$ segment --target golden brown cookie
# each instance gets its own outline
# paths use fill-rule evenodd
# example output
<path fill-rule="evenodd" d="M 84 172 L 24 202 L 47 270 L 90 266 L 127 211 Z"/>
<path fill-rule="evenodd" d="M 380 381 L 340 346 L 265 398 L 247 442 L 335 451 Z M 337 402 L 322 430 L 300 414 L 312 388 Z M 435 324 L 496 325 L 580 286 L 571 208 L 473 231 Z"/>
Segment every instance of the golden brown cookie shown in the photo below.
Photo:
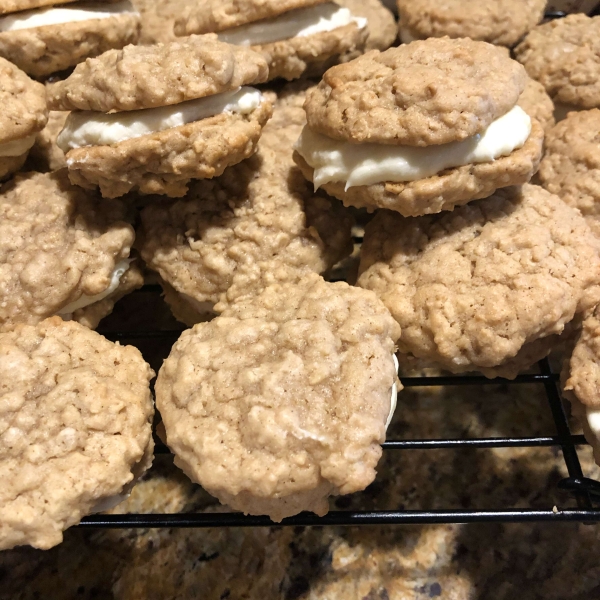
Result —
<path fill-rule="evenodd" d="M 600 16 L 591 18 L 582 14 L 575 14 L 543 24 L 533 29 L 515 50 L 515 56 L 525 67 L 531 77 L 542 83 L 554 102 L 584 108 L 600 107 Z"/>
<path fill-rule="evenodd" d="M 327 496 L 361 491 L 373 481 L 391 405 L 390 396 L 397 375 L 392 356 L 400 329 L 374 294 L 342 283 L 329 284 L 313 273 L 295 284 L 272 285 L 259 295 L 229 307 L 220 317 L 184 332 L 161 369 L 156 384 L 157 405 L 165 425 L 168 444 L 176 455 L 175 464 L 223 503 L 249 514 L 268 514 L 275 522 L 307 509 L 323 516 L 328 510 Z"/>
<path fill-rule="evenodd" d="M 497 370 L 516 360 L 521 368 L 524 354 L 534 362 L 552 347 L 550 337 L 560 334 L 575 315 L 588 309 L 598 301 L 600 277 L 600 243 L 592 233 L 580 213 L 540 187 L 526 185 L 499 191 L 490 198 L 433 217 L 405 218 L 388 211 L 379 212 L 367 227 L 362 249 L 359 286 L 375 291 L 402 327 L 402 337 L 398 344 L 400 352 L 435 361 L 454 373 L 477 370 L 491 377 L 504 372 Z"/>
<path fill-rule="evenodd" d="M 504 46 L 512 47 L 542 20 L 547 0 L 446 0 L 442 2 L 435 0 L 397 0 L 401 41 L 406 43 L 419 39 L 448 36 L 452 38 L 469 38 Z"/>
<path fill-rule="evenodd" d="M 346 8 L 335 3 L 322 0 L 287 0 L 283 2 L 266 1 L 256 2 L 245 1 L 223 2 L 210 0 L 201 4 L 189 4 L 181 16 L 176 20 L 174 30 L 177 35 L 183 36 L 196 33 L 216 32 L 224 42 L 250 47 L 264 55 L 269 65 L 269 79 L 283 78 L 289 80 L 296 79 L 303 75 L 312 76 L 320 75 L 328 68 L 346 57 L 361 54 L 364 50 L 368 34 L 366 20 L 355 16 Z"/>
<path fill-rule="evenodd" d="M 121 51 L 109 52 L 76 68 L 70 78 L 49 86 L 51 106 L 74 109 L 57 139 L 57 144 L 65 153 L 70 178 L 73 183 L 88 189 L 99 188 L 105 198 L 119 197 L 131 191 L 180 197 L 186 194 L 190 180 L 212 178 L 223 173 L 226 167 L 236 164 L 252 155 L 265 124 L 271 115 L 272 107 L 259 91 L 244 84 L 263 82 L 267 76 L 267 64 L 261 56 L 251 50 L 222 43 L 213 36 L 194 36 L 164 45 L 128 47 Z"/>
<path fill-rule="evenodd" d="M 51 174 L 30 173 L 18 176 L 0 189 L 0 327 L 0 331 L 13 330 L 18 323 L 35 324 L 47 317 L 57 314 L 71 315 L 76 310 L 100 301 L 116 292 L 122 275 L 129 265 L 128 257 L 134 238 L 133 228 L 124 221 L 126 208 L 119 202 L 100 203 L 99 197 L 69 184 L 65 169 Z M 102 317 L 113 309 L 104 302 Z"/>
<path fill-rule="evenodd" d="M 176 19 L 181 13 L 184 4 L 184 0 L 132 0 L 132 2 L 140 14 L 141 24 L 141 28 L 139 40 L 139 44 L 148 45 L 159 43 L 166 43 L 175 41 L 174 24 Z"/>
<path fill-rule="evenodd" d="M 573 112 L 549 131 L 546 140 L 546 150 L 538 175 L 541 184 L 549 191 L 559 196 L 568 204 L 580 210 L 595 233 L 600 237 L 600 109 L 594 109 L 586 111 Z"/>
<path fill-rule="evenodd" d="M 348 8 L 355 17 L 363 18 L 367 20 L 367 39 L 363 52 L 375 49 L 383 51 L 392 46 L 397 36 L 397 27 L 395 18 L 391 11 L 379 0 L 335 0 L 339 5 Z M 344 60 L 349 60 L 355 58 L 358 54 L 348 54 L 343 57 Z"/>
<path fill-rule="evenodd" d="M 140 26 L 139 14 L 128 0 L 115 3 L 102 2 L 91 5 L 83 3 L 70 3 L 65 6 L 45 8 L 0 17 L 0 55 L 14 63 L 27 73 L 38 78 L 66 69 L 113 48 L 120 48 L 138 41 Z M 82 20 L 71 14 L 83 9 L 90 13 L 88 18 Z M 44 24 L 56 11 L 60 11 L 61 16 Z M 25 22 L 31 18 L 40 20 Z"/>
<path fill-rule="evenodd" d="M 546 133 L 555 125 L 554 104 L 552 100 L 545 90 L 542 84 L 529 77 L 525 88 L 518 101 L 518 105 L 531 117 L 539 122 Z"/>
<path fill-rule="evenodd" d="M 110 508 L 124 499 L 137 479 L 149 468 L 153 457 L 151 422 L 154 411 L 149 383 L 154 374 L 137 349 L 113 343 L 77 323 L 68 323 L 55 316 L 34 326 L 21 325 L 13 332 L 0 334 L 0 403 L 3 408 L 0 418 L 0 473 L 3 483 L 0 487 L 0 550 L 26 544 L 45 550 L 62 542 L 62 531 L 79 522 L 83 516 Z"/>
<path fill-rule="evenodd" d="M 6 176 L 16 171 L 24 164 L 30 149 L 34 144 L 36 135 L 46 124 L 48 117 L 45 90 L 41 84 L 33 81 L 14 65 L 0 57 L 0 104 L 3 108 L 0 112 L 0 180 Z"/>
<path fill-rule="evenodd" d="M 292 146 L 305 122 L 303 107 L 305 85 L 290 85 L 276 103 L 272 120 L 268 123 L 258 144 L 258 153 L 248 160 L 226 170 L 222 176 L 213 180 L 195 182 L 184 199 L 174 203 L 154 202 L 142 211 L 141 252 L 146 263 L 179 292 L 200 302 L 217 303 L 225 291 L 230 301 L 269 283 L 296 279 L 306 271 L 323 273 L 351 251 L 350 231 L 352 220 L 339 203 L 322 194 L 315 194 L 291 160 Z"/>

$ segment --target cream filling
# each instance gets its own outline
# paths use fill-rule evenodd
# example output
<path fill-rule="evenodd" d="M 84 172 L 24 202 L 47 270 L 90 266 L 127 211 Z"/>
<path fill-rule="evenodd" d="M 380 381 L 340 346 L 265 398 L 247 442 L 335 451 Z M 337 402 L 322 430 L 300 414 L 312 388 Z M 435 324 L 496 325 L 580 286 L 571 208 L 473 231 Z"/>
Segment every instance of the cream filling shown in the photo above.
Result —
<path fill-rule="evenodd" d="M 524 145 L 531 132 L 531 119 L 519 106 L 515 106 L 512 110 L 489 125 L 485 132 L 459 142 L 423 147 L 399 146 L 369 143 L 355 144 L 336 140 L 314 132 L 305 126 L 294 148 L 314 170 L 313 181 L 316 189 L 329 182 L 345 182 L 345 189 L 385 182 L 408 182 L 430 177 L 446 169 L 476 163 L 485 163 L 510 154 Z"/>
<path fill-rule="evenodd" d="M 32 135 L 21 139 L 11 141 L 0 145 L 0 157 L 14 157 L 23 155 L 26 152 L 35 144 L 36 134 Z"/>
<path fill-rule="evenodd" d="M 600 410 L 587 407 L 585 407 L 586 412 L 586 416 L 588 424 L 591 430 L 597 439 L 600 440 Z"/>
<path fill-rule="evenodd" d="M 224 113 L 249 114 L 259 107 L 264 99 L 260 91 L 250 87 L 242 87 L 235 90 L 184 102 L 179 104 L 155 108 L 106 114 L 90 111 L 70 112 L 64 127 L 57 139 L 57 144 L 64 153 L 76 148 L 99 145 L 109 145 L 176 127 Z"/>
<path fill-rule="evenodd" d="M 51 25 L 55 25 L 68 23 L 107 18 L 129 13 L 138 14 L 129 0 L 124 0 L 113 4 L 87 3 L 78 3 L 73 7 L 48 8 L 25 11 L 16 13 L 0 18 L 0 32 L 28 29 Z"/>
<path fill-rule="evenodd" d="M 397 384 L 394 382 L 392 389 L 391 396 L 391 400 L 390 411 L 386 423 L 386 432 L 389 427 L 396 409 L 397 403 L 397 395 L 398 393 L 397 388 Z M 395 354 L 393 356 L 396 371 L 396 375 L 399 368 L 399 363 L 397 358 Z"/>
<path fill-rule="evenodd" d="M 105 512 L 114 508 L 129 498 L 131 492 L 124 494 L 117 494 L 113 496 L 106 497 L 100 500 L 95 504 L 91 510 L 91 514 Z"/>
<path fill-rule="evenodd" d="M 230 29 L 218 33 L 219 40 L 230 44 L 247 46 L 265 44 L 296 37 L 304 37 L 323 32 L 327 32 L 354 23 L 361 29 L 367 26 L 367 19 L 354 17 L 349 10 L 331 2 L 314 6 L 293 10 L 271 19 L 267 19 Z"/>
<path fill-rule="evenodd" d="M 83 295 L 75 301 L 61 308 L 58 315 L 69 320 L 75 311 L 100 301 L 112 294 L 118 287 L 122 277 L 128 269 L 132 259 L 123 259 L 114 268 L 109 286 L 102 292 L 93 296 Z"/>

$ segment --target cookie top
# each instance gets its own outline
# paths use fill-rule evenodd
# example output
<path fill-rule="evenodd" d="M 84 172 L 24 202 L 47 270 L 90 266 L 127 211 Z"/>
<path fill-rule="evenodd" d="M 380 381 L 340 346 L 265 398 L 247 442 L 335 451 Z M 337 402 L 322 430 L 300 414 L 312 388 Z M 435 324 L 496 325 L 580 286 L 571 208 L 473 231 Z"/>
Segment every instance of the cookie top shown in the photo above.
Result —
<path fill-rule="evenodd" d="M 343 7 L 348 8 L 354 17 L 359 17 L 366 18 L 368 35 L 365 47 L 361 54 L 372 49 L 386 50 L 393 44 L 397 37 L 397 25 L 393 13 L 379 0 L 336 0 L 336 3 Z"/>
<path fill-rule="evenodd" d="M 555 125 L 554 109 L 554 104 L 552 100 L 545 90 L 544 86 L 540 83 L 529 77 L 528 78 L 525 88 L 518 101 L 518 105 L 533 119 L 536 119 L 546 131 Z"/>
<path fill-rule="evenodd" d="M 19 322 L 33 324 L 59 312 L 61 308 L 85 295 L 94 296 L 108 289 L 116 264 L 128 256 L 135 236 L 132 227 L 123 221 L 126 207 L 118 201 L 99 201 L 99 196 L 69 184 L 66 169 L 50 174 L 31 173 L 18 176 L 0 189 L 0 322 L 0 331 L 13 329 Z"/>
<path fill-rule="evenodd" d="M 0 104 L 3 108 L 0 112 L 0 144 L 27 137 L 43 129 L 47 121 L 48 115 L 45 90 L 43 85 L 30 79 L 27 75 L 5 59 L 0 58 Z"/>
<path fill-rule="evenodd" d="M 562 19 L 554 20 L 533 29 L 515 50 L 515 56 L 525 67 L 530 76 L 541 82 L 555 102 L 586 108 L 600 107 L 600 16 L 591 18 L 583 14 L 574 14 Z"/>
<path fill-rule="evenodd" d="M 287 86 L 275 104 L 273 116 L 264 128 L 255 156 L 226 170 L 221 177 L 192 183 L 186 198 L 174 203 L 156 202 L 142 210 L 141 251 L 144 260 L 178 291 L 201 301 L 217 302 L 224 291 L 232 299 L 255 286 L 262 287 L 271 276 L 275 280 L 295 277 L 307 270 L 322 273 L 350 252 L 351 219 L 339 203 L 322 194 L 316 194 L 293 163 L 292 148 L 305 122 L 302 105 L 307 84 L 300 83 Z"/>
<path fill-rule="evenodd" d="M 205 0 L 201 3 L 195 3 L 186 7 L 180 18 L 175 21 L 175 33 L 179 36 L 218 32 L 260 20 L 276 17 L 291 10 L 308 7 L 324 3 L 329 0 Z"/>
<path fill-rule="evenodd" d="M 559 333 L 575 314 L 595 305 L 600 279 L 600 242 L 592 233 L 581 214 L 539 186 L 527 185 L 498 191 L 491 197 L 435 216 L 408 218 L 382 210 L 367 227 L 362 249 L 359 286 L 374 290 L 402 327 L 401 351 L 434 360 L 453 372 L 498 366 L 517 355 L 525 345 L 537 339 Z"/>
<path fill-rule="evenodd" d="M 591 223 L 595 221 L 594 231 L 600 232 L 600 109 L 572 112 L 546 134 L 546 152 L 541 164 L 538 175 L 541 183 L 547 190 L 558 195 L 568 204 L 579 209 L 584 216 L 591 218 Z"/>
<path fill-rule="evenodd" d="M 440 144 L 463 140 L 485 130 L 491 123 L 514 107 L 525 86 L 527 73 L 500 48 L 484 43 L 466 39 L 432 38 L 380 52 L 372 51 L 346 64 L 338 65 L 328 70 L 317 87 L 308 94 L 305 106 L 309 128 L 332 138 L 356 143 L 367 142 L 416 146 Z"/>
<path fill-rule="evenodd" d="M 346 494 L 363 489 L 374 479 L 390 407 L 390 392 L 396 376 L 392 355 L 399 328 L 375 294 L 339 282 L 332 285 L 313 273 L 295 285 L 271 285 L 258 296 L 231 306 L 220 317 L 184 332 L 160 370 L 156 387 L 157 404 L 166 428 L 168 444 L 176 455 L 175 463 L 221 501 L 247 513 L 268 514 L 276 521 L 306 509 L 326 514 L 328 494 Z"/>
<path fill-rule="evenodd" d="M 244 85 L 265 82 L 268 76 L 267 62 L 261 55 L 248 48 L 230 45 L 218 41 L 215 35 L 194 36 L 171 43 L 148 46 L 127 46 L 120 50 L 111 50 L 97 57 L 79 64 L 68 78 L 48 87 L 49 105 L 54 110 L 89 110 L 107 113 L 171 105 L 232 90 Z"/>
<path fill-rule="evenodd" d="M 137 349 L 110 342 L 98 334 L 76 323 L 54 317 L 34 326 L 20 326 L 13 332 L 0 334 L 0 403 L 3 408 L 0 418 L 0 475 L 4 484 L 0 487 L 0 549 L 26 544 L 46 550 L 62 541 L 62 531 L 100 507 L 101 503 L 120 493 L 147 467 L 152 454 L 151 422 L 153 411 L 149 382 L 154 374 Z"/>
<path fill-rule="evenodd" d="M 401 30 L 405 29 L 416 39 L 447 36 L 454 38 L 465 37 L 504 46 L 513 46 L 530 30 L 542 20 L 547 0 L 446 0 L 442 2 L 435 0 L 397 0 Z"/>

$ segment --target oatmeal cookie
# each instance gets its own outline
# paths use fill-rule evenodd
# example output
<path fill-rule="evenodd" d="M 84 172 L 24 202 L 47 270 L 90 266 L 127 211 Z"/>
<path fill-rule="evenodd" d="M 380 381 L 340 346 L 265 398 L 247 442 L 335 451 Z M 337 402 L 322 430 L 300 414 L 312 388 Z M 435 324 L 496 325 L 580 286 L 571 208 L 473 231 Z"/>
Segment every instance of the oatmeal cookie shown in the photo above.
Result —
<path fill-rule="evenodd" d="M 435 0 L 397 0 L 399 17 L 400 38 L 406 43 L 419 39 L 448 36 L 452 38 L 469 38 L 503 46 L 512 47 L 542 20 L 547 0 L 446 0 L 442 2 Z"/>
<path fill-rule="evenodd" d="M 318 86 L 308 94 L 305 106 L 308 124 L 311 130 L 340 141 L 416 146 L 436 145 L 463 140 L 482 132 L 493 122 L 514 107 L 526 84 L 526 71 L 500 48 L 481 42 L 443 38 L 418 42 L 381 52 L 373 51 L 348 63 L 333 67 L 327 71 Z"/>
<path fill-rule="evenodd" d="M 104 198 L 117 198 L 131 191 L 136 191 L 142 194 L 162 194 L 172 197 L 184 197 L 191 179 L 209 179 L 222 174 L 228 166 L 237 164 L 254 153 L 263 128 L 272 113 L 272 106 L 265 101 L 249 114 L 226 113 L 109 145 L 87 146 L 67 151 L 67 165 L 71 182 L 84 188 L 91 189 L 98 187 Z"/>
<path fill-rule="evenodd" d="M 592 108 L 600 106 L 600 17 L 589 17 L 583 14 L 574 14 L 562 19 L 554 20 L 533 29 L 515 50 L 515 56 L 525 67 L 531 77 L 542 83 L 554 102 L 584 108 Z"/>
<path fill-rule="evenodd" d="M 543 187 L 562 198 L 566 203 L 580 210 L 595 233 L 600 237 L 600 109 L 594 109 L 586 111 L 568 113 L 566 120 L 559 122 L 548 134 L 546 140 L 546 152 L 541 164 L 538 176 Z"/>
<path fill-rule="evenodd" d="M 120 10 L 109 16 L 102 18 L 93 18 L 55 24 L 7 30 L 0 28 L 0 55 L 18 66 L 29 75 L 39 78 L 67 69 L 91 57 L 97 56 L 111 49 L 118 48 L 137 42 L 140 28 L 140 17 L 131 4 L 123 2 L 128 5 L 128 9 Z M 108 9 L 112 3 L 106 3 Z M 70 5 L 75 9 L 78 5 Z"/>
<path fill-rule="evenodd" d="M 390 394 L 397 375 L 392 356 L 400 329 L 374 294 L 341 283 L 329 284 L 313 273 L 296 284 L 272 285 L 256 297 L 230 306 L 220 317 L 184 332 L 161 369 L 156 384 L 157 405 L 166 428 L 167 443 L 176 455 L 175 464 L 223 503 L 249 514 L 267 514 L 276 522 L 307 509 L 323 516 L 328 510 L 327 497 L 362 490 L 373 481 L 390 409 Z"/>
<path fill-rule="evenodd" d="M 364 48 L 364 52 L 375 49 L 383 51 L 389 48 L 395 42 L 397 35 L 397 27 L 395 18 L 391 11 L 379 0 L 335 0 L 339 5 L 348 8 L 353 15 L 367 20 L 367 39 Z M 356 58 L 358 53 L 350 53 L 342 57 L 344 61 Z"/>
<path fill-rule="evenodd" d="M 12 330 L 19 323 L 34 324 L 52 315 L 72 312 L 71 305 L 103 300 L 102 295 L 112 293 L 119 283 L 114 277 L 117 266 L 127 259 L 134 239 L 134 229 L 125 221 L 125 207 L 118 201 L 100 203 L 98 197 L 69 184 L 65 169 L 51 174 L 30 173 L 18 176 L 0 189 L 0 325 L 0 331 Z"/>
<path fill-rule="evenodd" d="M 0 112 L 0 180 L 21 168 L 27 158 L 30 148 L 34 143 L 36 134 L 45 127 L 48 117 L 45 90 L 42 85 L 32 80 L 14 65 L 0 57 L 0 104 L 3 108 Z"/>
<path fill-rule="evenodd" d="M 209 321 L 217 315 L 214 309 L 214 303 L 210 302 L 200 302 L 189 296 L 178 292 L 169 284 L 160 278 L 158 279 L 163 291 L 163 298 L 168 305 L 175 319 L 189 327 L 193 327 L 195 324 Z"/>
<path fill-rule="evenodd" d="M 532 363 L 539 358 L 538 347 L 527 346 L 539 340 L 560 334 L 575 315 L 588 309 L 598 301 L 600 277 L 600 243 L 590 230 L 581 214 L 539 186 L 527 185 L 501 190 L 489 198 L 434 217 L 406 218 L 388 211 L 380 212 L 367 227 L 363 244 L 358 285 L 376 292 L 403 329 L 398 350 L 422 358 L 431 359 L 454 373 L 477 370 L 494 377 L 498 369 L 524 352 L 530 352 Z"/>
<path fill-rule="evenodd" d="M 322 274 L 350 252 L 352 219 L 338 202 L 313 191 L 291 160 L 292 146 L 306 121 L 302 105 L 308 84 L 291 84 L 283 90 L 275 106 L 273 117 L 265 127 L 255 156 L 227 170 L 218 179 L 194 182 L 185 199 L 174 203 L 155 202 L 144 209 L 141 214 L 140 249 L 145 262 L 179 292 L 200 302 L 216 303 L 225 291 L 230 301 L 252 289 L 277 281 L 292 280 L 307 270 Z"/>
<path fill-rule="evenodd" d="M 19 325 L 14 332 L 0 334 L 0 403 L 3 408 L 0 418 L 0 476 L 4 484 L 0 487 L 0 550 L 27 544 L 44 550 L 61 543 L 65 529 L 79 522 L 83 516 L 116 505 L 151 464 L 153 456 L 152 417 L 154 412 L 149 384 L 154 374 L 137 349 L 113 343 L 80 325 L 53 317 L 35 325 Z"/>
<path fill-rule="evenodd" d="M 29 154 L 29 159 L 35 170 L 41 172 L 48 172 L 63 169 L 66 165 L 66 160 L 64 152 L 57 146 L 57 137 L 64 126 L 70 111 L 50 111 L 48 117 L 48 121 L 45 128 L 36 135 L 35 142 Z"/>
<path fill-rule="evenodd" d="M 174 29 L 174 24 L 177 17 L 181 14 L 182 8 L 185 4 L 184 0 L 132 0 L 133 4 L 140 13 L 141 25 L 139 44 L 146 45 L 150 45 L 158 43 L 168 43 L 176 40 Z"/>
<path fill-rule="evenodd" d="M 280 77 L 291 81 L 304 75 L 311 76 L 321 75 L 326 69 L 348 56 L 360 55 L 364 51 L 368 34 L 365 20 L 356 18 L 346 10 L 345 19 L 333 17 L 334 13 L 341 10 L 338 4 L 321 0 L 303 0 L 247 2 L 237 0 L 233 2 L 220 2 L 211 0 L 207 3 L 189 5 L 175 22 L 174 32 L 179 36 L 216 32 L 223 41 L 248 45 L 263 55 L 269 64 L 269 81 Z M 305 33 L 294 24 L 306 21 L 309 32 Z M 261 26 L 259 31 L 243 30 L 254 25 Z M 242 31 L 247 31 L 247 36 L 238 37 Z M 268 36 L 269 29 L 274 27 L 274 33 Z M 309 18 L 314 11 L 314 19 Z M 323 25 L 331 20 L 331 24 Z"/>
<path fill-rule="evenodd" d="M 39 8 L 52 5 L 59 5 L 72 3 L 78 0 L 0 0 L 0 15 Z M 119 0 L 94 0 L 94 3 L 111 3 L 116 2 Z"/>
<path fill-rule="evenodd" d="M 587 440 L 593 448 L 596 462 L 600 465 L 600 318 L 600 305 L 593 310 L 588 312 L 583 320 L 582 326 L 574 345 L 570 359 L 565 362 L 561 376 L 564 396 L 570 401 L 573 413 L 581 423 Z"/>
<path fill-rule="evenodd" d="M 52 110 L 80 110 L 106 113 L 162 107 L 234 90 L 241 86 L 260 83 L 266 81 L 268 74 L 267 64 L 261 56 L 249 49 L 219 42 L 215 35 L 207 36 L 194 36 L 171 43 L 151 46 L 129 46 L 120 50 L 109 51 L 94 59 L 78 65 L 68 78 L 49 86 L 48 101 Z"/>
<path fill-rule="evenodd" d="M 399 183 L 390 182 L 378 183 L 366 186 L 355 186 L 345 189 L 345 182 L 333 182 L 322 184 L 321 188 L 329 194 L 339 199 L 347 206 L 364 207 L 371 211 L 378 207 L 396 211 L 405 216 L 417 216 L 447 211 L 476 199 L 486 198 L 498 189 L 529 182 L 537 170 L 542 156 L 544 132 L 540 124 L 533 119 L 531 133 L 525 145 L 508 155 L 489 162 L 473 164 L 447 169 L 433 176 L 411 182 Z M 308 181 L 312 181 L 314 171 L 298 152 L 294 152 L 294 159 Z"/>

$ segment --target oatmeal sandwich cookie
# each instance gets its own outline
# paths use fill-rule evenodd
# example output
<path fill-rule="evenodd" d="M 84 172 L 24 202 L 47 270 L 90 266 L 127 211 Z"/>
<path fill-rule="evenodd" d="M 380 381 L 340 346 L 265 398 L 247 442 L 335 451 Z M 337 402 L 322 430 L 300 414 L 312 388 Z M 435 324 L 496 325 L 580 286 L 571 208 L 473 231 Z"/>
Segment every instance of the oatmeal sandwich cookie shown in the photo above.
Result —
<path fill-rule="evenodd" d="M 600 244 L 579 212 L 539 186 L 526 185 L 501 190 L 489 198 L 439 215 L 405 219 L 392 211 L 381 211 L 367 226 L 362 251 L 358 286 L 375 291 L 402 327 L 402 337 L 398 343 L 400 352 L 431 361 L 454 373 L 477 370 L 489 377 L 503 376 L 511 378 L 547 355 L 566 325 L 577 315 L 595 305 L 600 297 Z"/>
<path fill-rule="evenodd" d="M 222 41 L 243 46 L 249 46 L 263 55 L 269 64 L 269 79 L 281 78 L 292 80 L 304 75 L 322 74 L 327 67 L 337 63 L 346 54 L 364 50 L 368 33 L 366 19 L 353 16 L 349 9 L 326 0 L 224 0 L 206 0 L 201 3 L 192 4 L 187 7 L 180 18 L 175 21 L 175 34 L 181 36 L 216 32 Z"/>
<path fill-rule="evenodd" d="M 100 319 L 110 313 L 117 299 L 142 284 L 141 276 L 129 257 L 134 237 L 134 230 L 125 220 L 125 208 L 119 201 L 101 202 L 100 198 L 69 183 L 66 170 L 50 174 L 31 173 L 18 176 L 0 189 L 0 331 L 10 331 L 19 323 L 35 324 L 47 317 L 56 315 L 81 321 L 94 328 Z"/>
<path fill-rule="evenodd" d="M 397 0 L 398 7 L 400 39 L 406 44 L 419 39 L 448 36 L 452 38 L 469 38 L 503 46 L 512 47 L 542 20 L 547 0 L 443 0 Z"/>
<path fill-rule="evenodd" d="M 79 522 L 83 516 L 110 509 L 125 499 L 135 482 L 150 466 L 153 456 L 152 419 L 154 411 L 149 384 L 154 374 L 137 349 L 113 343 L 80 325 L 53 317 L 34 326 L 21 324 L 13 332 L 0 334 L 0 476 L 0 550 L 28 544 L 44 550 L 61 543 L 65 529 Z"/>
<path fill-rule="evenodd" d="M 515 50 L 515 56 L 525 67 L 530 76 L 543 84 L 546 90 L 554 101 L 560 114 L 566 114 L 570 110 L 600 107 L 600 16 L 592 17 L 582 14 L 574 14 L 562 19 L 554 20 L 534 28 Z"/>
<path fill-rule="evenodd" d="M 0 112 L 0 181 L 17 170 L 26 162 L 28 154 L 36 139 L 36 134 L 45 127 L 48 117 L 45 89 L 41 84 L 33 81 L 14 65 L 0 57 L 0 101 L 2 108 Z"/>
<path fill-rule="evenodd" d="M 351 218 L 339 202 L 321 193 L 315 193 L 291 160 L 292 146 L 305 122 L 303 107 L 306 85 L 295 83 L 285 87 L 275 105 L 273 116 L 264 129 L 255 156 L 228 169 L 217 179 L 193 182 L 186 197 L 174 203 L 153 202 L 142 210 L 139 243 L 141 254 L 147 265 L 158 272 L 165 283 L 165 297 L 176 317 L 188 325 L 205 320 L 224 293 L 227 303 L 270 283 L 295 280 L 307 272 L 323 273 L 351 252 Z M 174 296 L 173 291 L 179 294 L 179 302 Z"/>
<path fill-rule="evenodd" d="M 600 108 L 585 111 L 569 113 L 566 120 L 560 122 L 548 132 L 546 140 L 546 151 L 540 167 L 538 177 L 543 187 L 562 198 L 569 205 L 579 209 L 596 235 L 600 236 Z"/>
<path fill-rule="evenodd" d="M 593 447 L 595 460 L 600 465 L 600 305 L 587 314 L 583 322 L 570 359 L 565 362 L 561 376 L 564 396 L 568 399 L 571 404 L 573 414 L 579 419 L 588 442 Z"/>
<path fill-rule="evenodd" d="M 90 2 L 70 2 L 64 5 L 47 7 L 48 2 L 43 0 L 39 2 L 30 2 L 32 10 L 0 15 L 0 55 L 14 63 L 30 75 L 39 78 L 67 69 L 83 61 L 87 58 L 96 56 L 110 49 L 123 47 L 128 44 L 136 43 L 139 35 L 140 23 L 139 14 L 129 0 L 122 0 L 115 2 L 100 1 Z"/>
<path fill-rule="evenodd" d="M 491 195 L 496 189 L 529 181 L 535 172 L 542 154 L 543 128 L 517 104 L 527 82 L 526 71 L 501 48 L 467 39 L 432 38 L 380 52 L 373 51 L 348 63 L 329 69 L 317 87 L 309 92 L 305 104 L 307 123 L 295 147 L 294 158 L 307 179 L 348 205 L 369 209 L 388 208 L 408 217 L 435 213 Z"/>
<path fill-rule="evenodd" d="M 248 514 L 267 514 L 276 522 L 307 509 L 321 515 L 328 513 L 328 496 L 361 491 L 374 480 L 391 406 L 390 395 L 397 376 L 392 356 L 400 329 L 374 294 L 340 282 L 331 285 L 313 273 L 296 284 L 271 285 L 256 297 L 234 304 L 212 322 L 200 324 L 183 333 L 160 370 L 156 386 L 156 402 L 162 416 L 168 443 L 175 455 L 175 464 L 224 504 Z"/>
<path fill-rule="evenodd" d="M 130 191 L 179 197 L 184 195 L 190 180 L 210 178 L 220 175 L 226 168 L 253 155 L 263 127 L 273 112 L 271 105 L 259 91 L 248 85 L 264 82 L 268 74 L 267 64 L 261 55 L 251 50 L 219 42 L 215 36 L 193 36 L 172 43 L 149 46 L 129 46 L 122 50 L 109 52 L 78 66 L 70 77 L 49 87 L 49 104 L 55 110 L 72 110 L 56 143 L 65 152 L 71 182 L 91 190 L 99 185 L 103 197 L 119 197 Z"/>
<path fill-rule="evenodd" d="M 64 127 L 69 111 L 49 111 L 47 124 L 35 137 L 35 141 L 30 151 L 26 167 L 32 166 L 31 170 L 42 172 L 49 172 L 61 169 L 66 167 L 66 160 L 64 152 L 57 146 L 57 137 Z"/>

